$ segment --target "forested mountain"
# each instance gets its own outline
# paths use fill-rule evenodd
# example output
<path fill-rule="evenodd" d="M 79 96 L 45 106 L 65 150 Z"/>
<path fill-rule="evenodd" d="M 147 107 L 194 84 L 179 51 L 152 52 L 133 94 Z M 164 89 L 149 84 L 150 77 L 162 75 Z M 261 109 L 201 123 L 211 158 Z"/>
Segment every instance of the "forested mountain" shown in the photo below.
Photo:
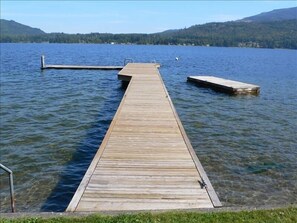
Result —
<path fill-rule="evenodd" d="M 271 22 L 275 21 L 292 20 L 297 20 L 297 7 L 292 7 L 294 8 L 279 9 L 268 12 L 261 13 L 261 14 L 245 18 L 238 21 L 249 22 Z"/>
<path fill-rule="evenodd" d="M 0 21 L 1 35 L 33 35 L 46 34 L 42 30 L 21 24 L 16 22 L 12 20 L 7 20 L 1 19 Z"/>
<path fill-rule="evenodd" d="M 248 47 L 271 48 L 282 48 L 297 49 L 297 19 L 287 20 L 283 18 L 290 18 L 289 13 L 297 9 L 296 7 L 291 9 L 275 10 L 269 13 L 264 13 L 257 16 L 247 18 L 249 22 L 245 19 L 237 21 L 217 23 L 209 23 L 201 25 L 195 25 L 185 29 L 169 30 L 160 33 L 150 34 L 103 34 L 99 33 L 83 34 L 75 34 L 53 33 L 45 34 L 40 30 L 43 33 L 30 35 L 26 34 L 11 34 L 7 35 L 2 33 L 2 19 L 1 22 L 1 35 L 0 42 L 38 42 L 61 43 L 107 43 L 130 44 L 145 44 L 180 45 L 218 46 L 233 47 Z M 266 21 L 270 17 L 274 21 Z M 260 19 L 264 15 L 264 22 Z"/>
<path fill-rule="evenodd" d="M 297 20 L 283 20 L 285 21 L 269 22 L 259 22 L 255 23 L 239 22 L 210 23 L 202 25 L 197 25 L 168 34 L 163 32 L 161 37 L 174 40 L 174 44 L 178 44 L 182 43 L 199 45 L 222 46 L 231 46 L 238 47 L 236 46 L 249 47 L 276 48 L 288 48 L 297 49 Z"/>

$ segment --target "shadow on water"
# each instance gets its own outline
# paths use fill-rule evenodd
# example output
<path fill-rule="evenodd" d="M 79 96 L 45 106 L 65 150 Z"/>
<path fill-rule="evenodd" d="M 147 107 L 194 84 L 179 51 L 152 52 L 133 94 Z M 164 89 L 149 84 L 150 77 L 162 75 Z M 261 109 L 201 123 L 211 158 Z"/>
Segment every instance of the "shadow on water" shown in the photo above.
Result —
<path fill-rule="evenodd" d="M 59 181 L 54 189 L 41 208 L 41 211 L 48 212 L 61 212 L 65 211 L 72 198 L 78 187 L 82 179 L 101 143 L 115 114 L 116 111 L 125 91 L 127 86 L 123 83 L 116 91 L 109 100 L 105 101 L 102 109 L 96 121 L 87 132 L 85 139 L 79 143 L 77 149 L 73 155 L 72 160 L 68 163 L 63 171 L 60 176 Z"/>

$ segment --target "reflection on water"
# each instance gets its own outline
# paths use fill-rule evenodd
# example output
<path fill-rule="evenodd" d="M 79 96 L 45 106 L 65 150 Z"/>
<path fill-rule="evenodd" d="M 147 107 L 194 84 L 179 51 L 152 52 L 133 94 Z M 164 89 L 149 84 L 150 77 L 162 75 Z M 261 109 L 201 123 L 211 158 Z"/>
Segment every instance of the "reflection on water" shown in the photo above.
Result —
<path fill-rule="evenodd" d="M 297 204 L 297 92 L 296 87 L 297 79 L 296 50 L 278 50 L 165 46 L 137 46 L 70 44 L 1 44 L 1 121 L 0 162 L 14 170 L 17 211 L 63 211 L 67 206 L 104 136 L 124 93 L 115 71 L 98 71 L 48 70 L 41 72 L 39 68 L 39 56 L 44 53 L 48 64 L 58 64 L 121 65 L 125 58 L 132 58 L 137 62 L 148 62 L 155 60 L 161 64 L 160 72 L 179 115 L 195 150 L 223 204 L 227 206 L 248 206 Z M 201 88 L 185 81 L 188 75 L 211 75 L 261 85 L 261 92 L 259 96 L 232 96 L 218 93 L 206 88 Z M 0 212 L 10 211 L 8 179 L 5 173 L 0 170 Z M 177 55 L 179 60 L 174 60 Z"/>

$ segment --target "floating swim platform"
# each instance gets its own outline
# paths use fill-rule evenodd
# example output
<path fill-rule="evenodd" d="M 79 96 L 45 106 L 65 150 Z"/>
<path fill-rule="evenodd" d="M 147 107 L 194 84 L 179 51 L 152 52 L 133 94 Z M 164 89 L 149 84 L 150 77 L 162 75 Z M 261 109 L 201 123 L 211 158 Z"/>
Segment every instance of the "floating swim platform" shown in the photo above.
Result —
<path fill-rule="evenodd" d="M 218 91 L 227 93 L 232 94 L 254 94 L 256 95 L 260 93 L 260 86 L 255 85 L 236 81 L 220 78 L 212 76 L 189 76 L 187 79 L 188 81 L 196 83 L 201 86 L 206 87 L 208 87 Z"/>

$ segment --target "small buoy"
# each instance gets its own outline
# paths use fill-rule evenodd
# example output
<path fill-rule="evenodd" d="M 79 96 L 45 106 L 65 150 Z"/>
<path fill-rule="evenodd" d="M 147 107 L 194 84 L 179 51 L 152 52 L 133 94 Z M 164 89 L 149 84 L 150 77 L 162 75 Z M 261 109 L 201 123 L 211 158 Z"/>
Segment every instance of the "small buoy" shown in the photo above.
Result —
<path fill-rule="evenodd" d="M 177 57 L 174 59 L 177 61 L 180 59 Z"/>

